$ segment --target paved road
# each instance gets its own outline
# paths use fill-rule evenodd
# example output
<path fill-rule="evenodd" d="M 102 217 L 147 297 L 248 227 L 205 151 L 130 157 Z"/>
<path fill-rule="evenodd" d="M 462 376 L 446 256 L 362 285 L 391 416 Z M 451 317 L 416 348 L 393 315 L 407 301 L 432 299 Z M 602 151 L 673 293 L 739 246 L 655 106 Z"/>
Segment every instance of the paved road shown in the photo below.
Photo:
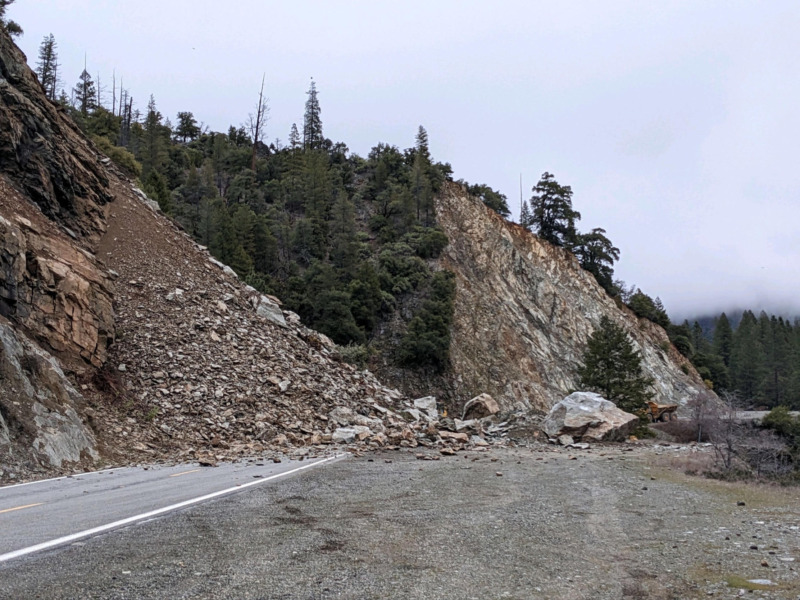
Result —
<path fill-rule="evenodd" d="M 757 598 L 761 600 L 796 600 L 800 595 L 800 491 L 693 478 L 646 463 L 648 453 L 621 445 L 581 451 L 552 447 L 465 452 L 435 461 L 416 460 L 415 451 L 372 454 L 305 471 L 276 485 L 266 485 L 104 535 L 0 565 L 0 598 L 35 600 L 230 600 L 502 600 L 676 600 Z M 771 580 L 752 593 L 740 592 L 751 580 Z"/>
<path fill-rule="evenodd" d="M 225 464 L 213 468 L 201 467 L 195 463 L 175 466 L 163 466 L 120 468 L 0 488 L 0 563 L 16 559 L 37 550 L 74 541 L 84 537 L 168 512 L 169 507 L 180 508 L 210 495 L 216 497 L 261 484 L 300 469 L 304 470 L 330 458 L 314 461 L 257 462 Z"/>

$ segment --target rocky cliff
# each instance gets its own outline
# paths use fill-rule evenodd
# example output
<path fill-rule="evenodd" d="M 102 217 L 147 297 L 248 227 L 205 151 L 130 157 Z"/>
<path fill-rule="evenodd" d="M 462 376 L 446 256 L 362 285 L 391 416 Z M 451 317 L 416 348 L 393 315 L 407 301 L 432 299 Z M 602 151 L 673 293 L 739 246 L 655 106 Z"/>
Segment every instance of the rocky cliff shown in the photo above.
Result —
<path fill-rule="evenodd" d="M 437 202 L 437 220 L 450 239 L 439 266 L 453 271 L 458 278 L 451 346 L 452 375 L 450 383 L 455 394 L 462 402 L 482 392 L 487 392 L 496 398 L 505 410 L 516 408 L 546 410 L 572 391 L 579 389 L 576 373 L 589 337 L 604 315 L 624 327 L 642 354 L 644 371 L 656 380 L 656 401 L 684 403 L 707 390 L 689 363 L 672 347 L 664 330 L 648 321 L 639 319 L 627 308 L 618 306 L 596 282 L 591 274 L 581 269 L 576 259 L 571 253 L 542 241 L 524 229 L 503 219 L 476 199 L 468 196 L 458 184 L 449 184 Z"/>

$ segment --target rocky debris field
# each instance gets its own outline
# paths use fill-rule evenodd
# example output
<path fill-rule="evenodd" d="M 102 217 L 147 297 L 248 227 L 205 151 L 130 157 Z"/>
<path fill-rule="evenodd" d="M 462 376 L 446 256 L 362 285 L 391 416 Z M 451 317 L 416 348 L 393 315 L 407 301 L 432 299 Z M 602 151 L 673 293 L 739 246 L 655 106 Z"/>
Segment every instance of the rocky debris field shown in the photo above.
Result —
<path fill-rule="evenodd" d="M 0 567 L 0 597 L 120 599 L 124 598 L 363 599 L 437 599 L 490 598 L 596 600 L 733 598 L 794 599 L 800 597 L 800 497 L 797 490 L 710 481 L 657 465 L 658 453 L 687 457 L 709 451 L 706 447 L 631 443 L 593 445 L 587 450 L 538 443 L 524 448 L 478 448 L 448 458 L 431 449 L 402 449 L 351 458 L 266 486 Z"/>
<path fill-rule="evenodd" d="M 166 458 L 174 460 L 201 459 L 207 463 L 249 455 L 318 456 L 346 444 L 351 450 L 427 446 L 451 453 L 502 438 L 508 429 L 495 415 L 499 409 L 490 397 L 474 399 L 468 420 L 440 419 L 434 398 L 404 399 L 398 391 L 383 387 L 372 374 L 337 360 L 336 346 L 323 335 L 305 328 L 294 313 L 281 311 L 277 299 L 258 294 L 156 211 L 146 197 L 122 183 L 116 183 L 115 201 L 107 206 L 108 229 L 96 252 L 114 279 L 117 340 L 110 350 L 107 367 L 81 389 L 95 401 L 91 416 L 108 453 L 120 460 Z"/>

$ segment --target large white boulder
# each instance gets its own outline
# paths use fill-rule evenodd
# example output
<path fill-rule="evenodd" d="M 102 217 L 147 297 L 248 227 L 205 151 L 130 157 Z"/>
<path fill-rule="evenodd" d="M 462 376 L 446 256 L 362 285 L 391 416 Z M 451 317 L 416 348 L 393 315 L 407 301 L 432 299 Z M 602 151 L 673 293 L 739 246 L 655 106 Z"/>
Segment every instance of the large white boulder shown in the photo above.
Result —
<path fill-rule="evenodd" d="M 637 425 L 639 420 L 637 416 L 620 410 L 615 404 L 592 392 L 574 392 L 553 406 L 542 425 L 542 430 L 551 437 L 566 435 L 572 436 L 575 440 L 592 441 L 620 441 L 625 439 Z"/>

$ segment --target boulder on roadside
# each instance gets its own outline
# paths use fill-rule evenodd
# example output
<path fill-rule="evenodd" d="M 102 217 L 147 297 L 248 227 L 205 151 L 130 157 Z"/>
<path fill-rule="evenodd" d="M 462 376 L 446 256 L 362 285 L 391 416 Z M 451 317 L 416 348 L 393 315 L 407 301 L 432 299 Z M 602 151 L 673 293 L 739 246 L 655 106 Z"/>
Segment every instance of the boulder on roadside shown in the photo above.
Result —
<path fill-rule="evenodd" d="M 462 432 L 468 430 L 472 430 L 473 432 L 480 433 L 482 430 L 481 425 L 479 421 L 474 419 L 463 421 L 459 419 L 454 419 L 454 425 L 456 432 Z"/>
<path fill-rule="evenodd" d="M 489 394 L 483 393 L 466 403 L 463 410 L 462 420 L 480 419 L 491 416 L 499 412 L 500 408 L 497 402 Z"/>
<path fill-rule="evenodd" d="M 620 410 L 615 404 L 592 392 L 575 392 L 553 406 L 542 425 L 542 430 L 551 437 L 568 435 L 576 440 L 591 441 L 623 441 L 637 425 L 639 420 L 637 416 Z"/>
<path fill-rule="evenodd" d="M 469 443 L 469 438 L 468 434 L 464 433 L 456 433 L 448 431 L 440 431 L 439 433 L 440 437 L 444 440 L 450 440 L 456 442 L 465 443 Z"/>
<path fill-rule="evenodd" d="M 436 398 L 432 396 L 425 397 L 414 400 L 414 408 L 425 413 L 432 420 L 437 420 L 439 417 L 437 407 Z"/>
<path fill-rule="evenodd" d="M 363 440 L 373 435 L 372 431 L 367 427 L 355 425 L 356 426 L 339 428 L 334 431 L 332 435 L 332 441 L 335 443 L 351 443 Z"/>

